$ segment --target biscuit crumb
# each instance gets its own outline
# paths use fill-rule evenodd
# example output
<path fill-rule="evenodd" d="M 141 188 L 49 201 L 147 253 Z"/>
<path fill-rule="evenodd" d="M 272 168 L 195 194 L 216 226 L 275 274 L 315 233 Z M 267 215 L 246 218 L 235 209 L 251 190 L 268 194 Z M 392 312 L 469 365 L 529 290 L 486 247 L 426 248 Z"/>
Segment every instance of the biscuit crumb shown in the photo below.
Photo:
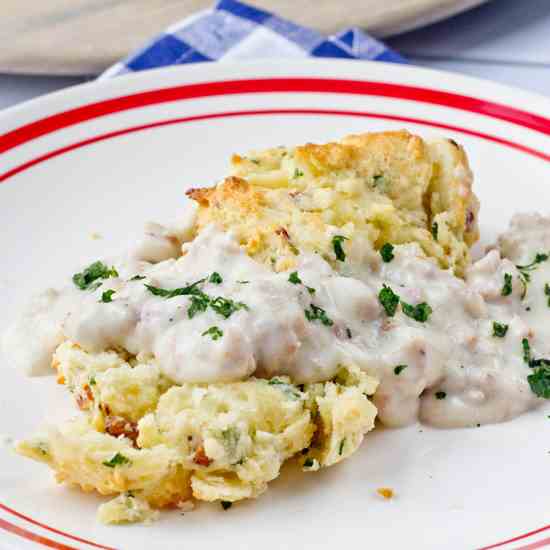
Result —
<path fill-rule="evenodd" d="M 393 498 L 394 497 L 394 493 L 393 489 L 384 487 L 376 489 L 377 494 L 381 496 L 385 499 L 388 500 Z"/>
<path fill-rule="evenodd" d="M 101 240 L 103 238 L 102 235 L 96 232 L 92 232 L 90 236 L 92 240 Z"/>

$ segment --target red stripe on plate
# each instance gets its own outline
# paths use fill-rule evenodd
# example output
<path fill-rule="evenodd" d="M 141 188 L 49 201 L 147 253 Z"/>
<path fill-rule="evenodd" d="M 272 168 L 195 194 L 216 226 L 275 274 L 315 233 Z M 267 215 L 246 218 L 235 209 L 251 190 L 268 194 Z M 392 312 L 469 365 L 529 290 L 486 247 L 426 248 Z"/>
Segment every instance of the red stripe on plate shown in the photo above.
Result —
<path fill-rule="evenodd" d="M 28 522 L 51 532 L 81 543 L 103 550 L 116 550 L 115 548 L 102 545 L 54 528 L 38 521 L 15 510 L 1 503 L 0 504 L 0 509 Z M 67 548 L 69 547 L 62 546 L 62 548 Z M 4 525 L 0 524 L 0 528 Z"/>
<path fill-rule="evenodd" d="M 536 549 L 550 546 L 550 538 L 546 538 L 536 542 L 523 546 L 516 548 L 516 550 L 536 550 Z"/>
<path fill-rule="evenodd" d="M 114 131 L 89 138 L 49 152 L 43 155 L 30 160 L 0 175 L 0 183 L 38 164 L 82 147 L 124 135 L 155 128 L 171 125 L 213 119 L 246 116 L 271 115 L 317 115 L 340 116 L 350 116 L 380 119 L 419 124 L 462 133 L 483 139 L 509 147 L 550 162 L 550 155 L 515 142 L 498 137 L 460 127 L 423 119 L 369 112 L 313 109 L 269 109 L 267 110 L 253 110 L 215 113 L 164 120 Z"/>
<path fill-rule="evenodd" d="M 44 546 L 58 550 L 78 550 L 74 547 L 71 547 L 47 538 L 31 532 L 4 520 L 5 519 L 0 518 L 0 528 L 26 539 L 40 544 Z"/>
<path fill-rule="evenodd" d="M 500 547 L 504 546 L 504 545 L 519 541 L 519 540 L 523 540 L 534 535 L 550 529 L 550 525 L 548 525 L 529 532 L 494 544 L 477 549 L 480 550 L 489 550 Z M 525 547 L 515 549 L 518 550 L 523 550 Z M 550 540 L 550 539 L 545 539 L 546 541 Z"/>
<path fill-rule="evenodd" d="M 20 127 L 0 136 L 0 154 L 27 142 L 55 131 L 89 120 L 115 113 L 156 104 L 205 97 L 257 93 L 312 92 L 347 94 L 387 97 L 450 107 L 487 116 L 522 126 L 550 136 L 550 119 L 513 107 L 465 95 L 415 86 L 369 81 L 316 78 L 261 78 L 259 79 L 231 80 L 184 85 L 147 91 L 93 103 L 52 115 Z"/>

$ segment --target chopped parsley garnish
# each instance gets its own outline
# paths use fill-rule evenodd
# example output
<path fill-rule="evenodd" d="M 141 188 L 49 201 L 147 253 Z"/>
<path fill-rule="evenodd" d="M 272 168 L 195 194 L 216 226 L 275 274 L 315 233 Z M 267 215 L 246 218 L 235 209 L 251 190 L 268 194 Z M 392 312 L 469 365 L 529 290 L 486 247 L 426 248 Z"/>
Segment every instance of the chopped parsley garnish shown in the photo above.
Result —
<path fill-rule="evenodd" d="M 311 304 L 309 309 L 304 310 L 305 316 L 308 320 L 308 321 L 312 322 L 318 320 L 325 326 L 331 326 L 334 324 L 333 320 L 328 317 L 325 310 L 313 304 Z"/>
<path fill-rule="evenodd" d="M 220 296 L 213 298 L 201 290 L 198 286 L 206 281 L 207 279 L 203 278 L 187 286 L 170 290 L 160 288 L 145 284 L 144 286 L 154 295 L 168 299 L 178 296 L 190 296 L 191 303 L 187 311 L 190 320 L 198 313 L 206 311 L 209 306 L 217 313 L 225 318 L 229 317 L 236 311 L 242 309 L 249 309 L 247 305 L 241 302 L 236 302 L 230 299 Z M 219 274 L 214 272 L 207 280 L 215 284 L 220 284 L 223 280 Z"/>
<path fill-rule="evenodd" d="M 213 272 L 210 276 L 208 280 L 211 283 L 216 284 L 220 284 L 224 281 L 223 280 L 221 276 L 218 272 Z"/>
<path fill-rule="evenodd" d="M 210 307 L 220 315 L 225 318 L 229 318 L 233 313 L 241 309 L 249 309 L 247 305 L 241 302 L 236 302 L 230 299 L 219 296 L 210 301 Z"/>
<path fill-rule="evenodd" d="M 74 284 L 82 290 L 89 290 L 87 289 L 96 290 L 102 283 L 97 281 L 100 279 L 106 279 L 112 277 L 118 277 L 119 275 L 114 267 L 110 268 L 100 261 L 96 261 L 85 268 L 82 272 L 74 274 L 72 278 Z"/>
<path fill-rule="evenodd" d="M 414 306 L 408 303 L 402 302 L 401 304 L 403 313 L 409 317 L 419 322 L 426 322 L 433 311 L 430 305 L 425 302 L 423 302 Z"/>
<path fill-rule="evenodd" d="M 504 282 L 503 286 L 501 290 L 501 295 L 504 296 L 509 296 L 512 292 L 512 275 L 508 273 L 504 273 Z"/>
<path fill-rule="evenodd" d="M 393 245 L 389 243 L 385 243 L 380 249 L 380 251 L 379 251 L 383 261 L 386 263 L 390 262 L 394 259 L 394 255 L 393 253 L 394 247 Z"/>
<path fill-rule="evenodd" d="M 381 174 L 377 174 L 373 176 L 373 180 L 374 186 L 377 186 L 384 183 L 384 176 Z"/>
<path fill-rule="evenodd" d="M 298 274 L 298 272 L 294 271 L 289 276 L 288 281 L 293 284 L 302 284 L 302 280 L 300 278 Z"/>
<path fill-rule="evenodd" d="M 394 369 L 394 374 L 396 375 L 400 375 L 400 374 L 403 370 L 407 368 L 407 365 L 403 364 L 401 365 L 397 365 Z"/>
<path fill-rule="evenodd" d="M 530 272 L 537 268 L 538 264 L 547 261 L 550 256 L 545 253 L 537 253 L 534 259 L 531 263 L 524 265 L 516 265 L 516 267 L 520 273 L 520 280 L 523 286 L 522 300 L 525 296 L 527 291 L 527 285 L 530 281 Z"/>
<path fill-rule="evenodd" d="M 528 382 L 533 393 L 539 397 L 547 399 L 550 399 L 550 365 L 543 365 L 535 368 L 534 372 L 527 377 Z"/>
<path fill-rule="evenodd" d="M 532 356 L 529 342 L 527 338 L 523 338 L 522 340 L 523 358 L 524 362 L 531 368 L 546 367 L 550 366 L 550 359 L 541 358 L 537 359 L 532 358 Z"/>
<path fill-rule="evenodd" d="M 390 287 L 384 284 L 378 295 L 379 301 L 384 308 L 387 315 L 391 317 L 394 316 L 398 305 L 400 301 L 400 297 L 396 294 L 393 291 Z"/>
<path fill-rule="evenodd" d="M 289 276 L 288 281 L 293 284 L 303 284 L 303 283 L 298 274 L 298 272 L 294 271 L 296 272 L 292 272 Z M 316 291 L 315 289 L 306 285 L 304 285 L 310 294 L 314 294 Z"/>
<path fill-rule="evenodd" d="M 336 258 L 340 261 L 345 261 L 346 255 L 342 245 L 343 241 L 349 239 L 346 237 L 341 235 L 337 235 L 333 237 L 332 242 L 333 247 Z"/>
<path fill-rule="evenodd" d="M 338 454 L 341 456 L 343 452 L 346 440 L 346 438 L 343 438 L 340 443 L 339 446 Z"/>
<path fill-rule="evenodd" d="M 547 302 L 548 307 L 550 307 L 550 285 L 547 283 L 545 283 L 544 290 L 545 295 L 548 297 Z"/>
<path fill-rule="evenodd" d="M 197 313 L 206 311 L 206 310 L 210 304 L 210 297 L 204 293 L 199 293 L 201 294 L 191 295 L 191 303 L 187 311 L 189 319 L 192 319 Z"/>
<path fill-rule="evenodd" d="M 198 295 L 203 294 L 201 290 L 197 286 L 207 280 L 203 278 L 187 286 L 174 289 L 170 290 L 157 287 L 151 285 L 145 284 L 144 285 L 153 295 L 166 298 L 167 299 L 173 298 L 178 296 L 189 295 Z"/>
<path fill-rule="evenodd" d="M 147 277 L 140 275 L 136 275 L 130 279 L 128 280 L 131 281 L 137 281 L 145 279 Z"/>
<path fill-rule="evenodd" d="M 96 385 L 96 381 L 95 376 L 91 376 L 89 379 L 89 385 L 91 386 Z"/>
<path fill-rule="evenodd" d="M 304 172 L 297 168 L 296 168 L 293 176 L 295 179 L 303 176 L 304 174 Z"/>
<path fill-rule="evenodd" d="M 223 500 L 221 501 L 221 505 L 223 509 L 223 510 L 227 510 L 231 508 L 232 506 L 232 502 Z"/>
<path fill-rule="evenodd" d="M 217 340 L 223 336 L 223 331 L 216 326 L 213 326 L 208 329 L 202 333 L 202 337 L 207 335 L 211 336 L 212 340 Z"/>
<path fill-rule="evenodd" d="M 251 282 L 247 280 L 238 280 L 237 283 L 240 284 L 248 284 Z"/>
<path fill-rule="evenodd" d="M 437 242 L 438 238 L 438 223 L 436 222 L 434 222 L 431 227 L 431 233 L 435 241 L 436 240 Z"/>
<path fill-rule="evenodd" d="M 435 393 L 435 395 L 436 399 L 440 400 L 445 399 L 447 394 L 446 393 L 445 391 L 439 391 Z"/>
<path fill-rule="evenodd" d="M 309 458 L 308 458 L 304 461 L 303 466 L 306 468 L 311 468 L 314 464 L 314 463 L 313 459 Z"/>
<path fill-rule="evenodd" d="M 531 353 L 530 346 L 529 342 L 527 338 L 523 338 L 522 340 L 523 358 L 524 362 L 528 364 L 530 363 L 531 359 Z"/>
<path fill-rule="evenodd" d="M 115 468 L 117 466 L 124 465 L 132 463 L 131 462 L 128 458 L 120 453 L 117 452 L 109 461 L 105 461 L 104 460 L 103 465 L 111 468 Z"/>
<path fill-rule="evenodd" d="M 493 323 L 493 334 L 491 334 L 495 337 L 503 338 L 506 334 L 508 330 L 509 326 L 506 324 L 502 324 L 495 321 Z"/>
<path fill-rule="evenodd" d="M 115 294 L 116 290 L 110 289 L 103 292 L 101 298 L 100 302 L 107 303 L 108 303 L 112 302 L 112 298 L 113 294 Z"/>

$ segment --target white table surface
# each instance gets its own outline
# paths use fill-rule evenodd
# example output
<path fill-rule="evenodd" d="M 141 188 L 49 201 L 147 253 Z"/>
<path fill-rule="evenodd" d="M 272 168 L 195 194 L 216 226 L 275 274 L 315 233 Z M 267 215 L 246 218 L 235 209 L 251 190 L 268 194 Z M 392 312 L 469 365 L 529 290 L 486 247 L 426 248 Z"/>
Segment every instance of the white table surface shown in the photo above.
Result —
<path fill-rule="evenodd" d="M 550 96 L 550 0 L 493 0 L 487 4 L 446 21 L 393 38 L 388 42 L 396 49 L 401 52 L 414 64 L 457 72 L 480 77 L 524 88 Z M 0 75 L 0 109 L 4 108 L 46 93 L 89 80 L 83 77 L 42 77 L 7 75 Z"/>

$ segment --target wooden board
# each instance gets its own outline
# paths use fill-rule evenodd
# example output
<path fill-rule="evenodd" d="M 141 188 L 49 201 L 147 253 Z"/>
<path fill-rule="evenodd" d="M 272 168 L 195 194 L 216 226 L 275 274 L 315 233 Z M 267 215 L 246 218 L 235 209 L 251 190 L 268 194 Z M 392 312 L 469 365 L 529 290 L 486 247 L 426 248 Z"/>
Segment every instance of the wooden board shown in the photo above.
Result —
<path fill-rule="evenodd" d="M 0 72 L 12 72 L 42 74 L 97 74 L 118 60 L 124 57 L 171 24 L 199 10 L 212 6 L 212 0 L 0 0 Z M 348 26 L 361 26 L 378 36 L 386 36 L 434 21 L 481 3 L 485 0 L 250 0 L 251 4 L 271 10 L 300 24 L 307 25 L 326 33 L 336 31 Z"/>

